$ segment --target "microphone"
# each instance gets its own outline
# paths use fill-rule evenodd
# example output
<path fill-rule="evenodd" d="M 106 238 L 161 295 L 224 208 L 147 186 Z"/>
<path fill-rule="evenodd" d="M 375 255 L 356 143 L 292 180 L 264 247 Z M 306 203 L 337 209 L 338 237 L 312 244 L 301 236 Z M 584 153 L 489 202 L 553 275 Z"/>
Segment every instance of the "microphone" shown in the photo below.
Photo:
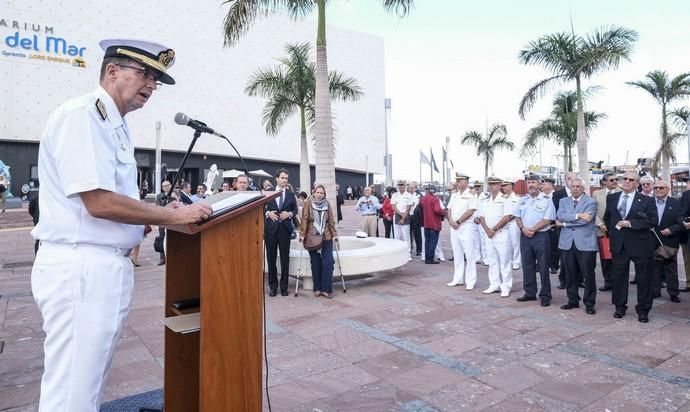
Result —
<path fill-rule="evenodd" d="M 190 127 L 199 132 L 222 136 L 216 132 L 211 128 L 204 123 L 200 121 L 192 119 L 188 116 L 182 112 L 178 112 L 175 116 L 174 120 L 177 124 Z"/>

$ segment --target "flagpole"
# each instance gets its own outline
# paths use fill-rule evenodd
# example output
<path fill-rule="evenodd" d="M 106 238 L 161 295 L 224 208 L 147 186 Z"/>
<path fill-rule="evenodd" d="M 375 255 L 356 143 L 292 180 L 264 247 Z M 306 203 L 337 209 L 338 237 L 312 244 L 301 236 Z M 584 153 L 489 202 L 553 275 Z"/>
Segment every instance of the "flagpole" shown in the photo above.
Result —
<path fill-rule="evenodd" d="M 429 184 L 432 184 L 433 182 L 433 153 L 431 147 L 430 148 L 430 180 Z"/>
<path fill-rule="evenodd" d="M 420 149 L 420 153 L 419 170 L 419 183 L 421 186 L 422 182 L 422 162 L 421 155 L 422 153 Z"/>

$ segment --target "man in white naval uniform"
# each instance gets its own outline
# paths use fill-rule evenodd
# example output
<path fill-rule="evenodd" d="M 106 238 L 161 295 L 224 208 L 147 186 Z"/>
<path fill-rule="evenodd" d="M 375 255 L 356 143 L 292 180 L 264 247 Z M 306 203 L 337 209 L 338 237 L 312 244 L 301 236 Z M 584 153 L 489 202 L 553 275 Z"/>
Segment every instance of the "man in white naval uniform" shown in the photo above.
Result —
<path fill-rule="evenodd" d="M 486 236 L 480 225 L 476 224 L 474 226 L 474 237 L 473 241 L 475 246 L 475 257 L 477 258 L 476 263 L 480 263 L 486 265 L 488 264 L 487 248 L 486 241 Z M 482 202 L 488 198 L 488 194 L 483 192 L 482 185 L 479 181 L 476 181 L 474 187 L 474 193 L 478 200 L 478 205 L 481 207 Z M 474 213 L 473 219 L 479 217 L 480 214 L 479 209 Z"/>
<path fill-rule="evenodd" d="M 508 224 L 508 231 L 510 236 L 512 248 L 512 270 L 519 270 L 521 267 L 520 242 L 520 231 L 514 219 Z M 506 198 L 511 202 L 512 208 L 516 207 L 520 199 L 520 197 L 513 191 L 514 183 L 512 180 L 503 180 L 501 190 Z"/>
<path fill-rule="evenodd" d="M 456 184 L 457 192 L 453 194 L 448 205 L 448 210 L 447 219 L 451 227 L 450 232 L 450 239 L 454 257 L 454 272 L 452 280 L 446 285 L 451 287 L 465 284 L 467 290 L 472 290 L 476 282 L 476 260 L 473 242 L 473 229 L 474 223 L 472 217 L 475 212 L 478 208 L 478 202 L 477 198 L 468 187 L 468 176 L 456 173 Z"/>
<path fill-rule="evenodd" d="M 481 226 L 485 234 L 489 269 L 488 268 L 489 286 L 483 293 L 489 294 L 497 292 L 501 292 L 501 297 L 508 297 L 512 286 L 512 246 L 507 226 L 512 219 L 512 203 L 500 193 L 501 180 L 493 177 L 488 179 L 489 189 L 489 196 L 480 203 L 480 216 L 476 220 Z"/>
<path fill-rule="evenodd" d="M 410 234 L 410 221 L 411 217 L 410 213 L 415 199 L 406 189 L 407 183 L 405 180 L 398 180 L 397 185 L 398 192 L 394 193 L 391 199 L 391 204 L 395 210 L 394 223 L 394 233 L 395 239 L 406 242 L 408 253 L 411 247 Z M 411 261 L 411 254 L 408 260 Z"/>
<path fill-rule="evenodd" d="M 45 361 L 40 393 L 39 412 L 98 412 L 104 384 L 117 341 L 129 309 L 133 285 L 133 267 L 128 256 L 132 248 L 140 243 L 143 237 L 143 224 L 167 225 L 195 223 L 211 215 L 211 209 L 206 205 L 181 206 L 177 201 L 163 207 L 139 201 L 133 135 L 123 117 L 128 113 L 143 107 L 160 83 L 175 84 L 166 71 L 174 62 L 174 51 L 158 44 L 140 41 L 108 40 L 99 43 L 105 51 L 99 86 L 91 93 L 64 103 L 51 114 L 41 138 L 38 160 L 41 220 L 31 234 L 41 243 L 32 271 L 31 282 L 33 295 L 43 318 Z"/>

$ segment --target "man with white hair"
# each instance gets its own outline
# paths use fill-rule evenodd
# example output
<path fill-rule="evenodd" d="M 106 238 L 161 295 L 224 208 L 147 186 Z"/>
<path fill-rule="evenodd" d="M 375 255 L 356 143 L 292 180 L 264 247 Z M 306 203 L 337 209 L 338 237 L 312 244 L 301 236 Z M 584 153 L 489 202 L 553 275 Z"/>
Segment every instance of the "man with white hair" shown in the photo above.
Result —
<path fill-rule="evenodd" d="M 645 176 L 640 177 L 640 182 L 641 194 L 642 194 L 648 197 L 654 197 L 655 195 L 653 185 L 654 187 L 654 179 L 652 176 L 648 175 L 643 175 Z"/>

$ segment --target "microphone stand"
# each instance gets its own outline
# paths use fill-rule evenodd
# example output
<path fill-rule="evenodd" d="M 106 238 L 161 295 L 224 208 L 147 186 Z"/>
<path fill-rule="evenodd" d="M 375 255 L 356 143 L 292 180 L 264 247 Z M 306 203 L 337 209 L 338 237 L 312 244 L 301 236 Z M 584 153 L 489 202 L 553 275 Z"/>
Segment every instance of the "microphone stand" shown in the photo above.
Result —
<path fill-rule="evenodd" d="M 170 201 L 172 193 L 174 189 L 179 182 L 180 174 L 182 172 L 185 165 L 194 147 L 196 142 L 201 135 L 201 131 L 195 130 L 191 143 L 182 160 L 177 172 L 176 172 L 173 184 L 171 186 L 167 194 L 166 193 L 163 200 L 166 204 Z"/>

